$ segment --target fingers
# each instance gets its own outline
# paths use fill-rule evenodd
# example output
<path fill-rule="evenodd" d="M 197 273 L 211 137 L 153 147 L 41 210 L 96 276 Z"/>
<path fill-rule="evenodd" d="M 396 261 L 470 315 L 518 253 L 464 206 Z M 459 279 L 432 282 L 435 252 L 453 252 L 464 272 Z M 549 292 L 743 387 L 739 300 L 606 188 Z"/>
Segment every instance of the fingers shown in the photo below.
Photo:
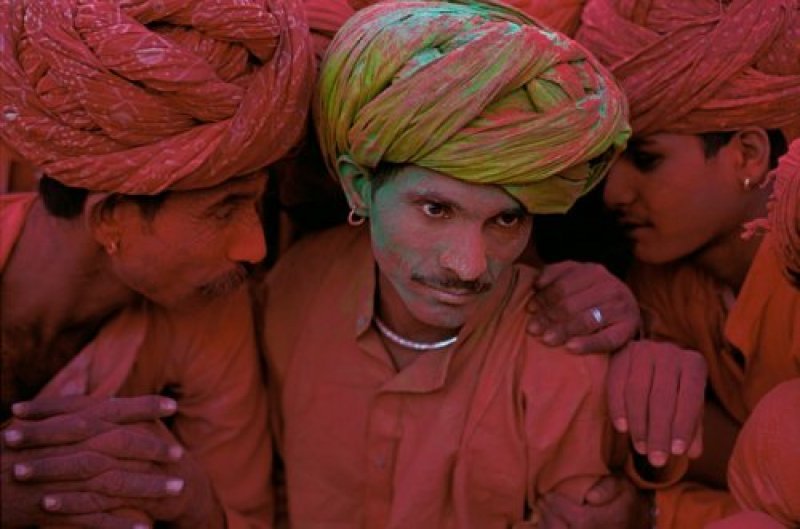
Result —
<path fill-rule="evenodd" d="M 702 420 L 707 372 L 706 362 L 701 355 L 690 351 L 685 351 L 679 384 L 680 388 L 676 404 L 675 416 L 672 429 L 671 453 L 675 455 L 682 455 L 691 445 L 690 457 L 698 457 L 702 451 L 702 435 L 697 434 L 698 430 L 702 428 Z"/>
<path fill-rule="evenodd" d="M 17 403 L 11 407 L 16 417 L 24 419 L 41 419 L 61 415 L 82 412 L 89 413 L 104 420 L 120 424 L 143 421 L 153 420 L 171 415 L 177 410 L 177 403 L 172 399 L 156 395 L 147 395 L 138 397 L 116 398 L 101 400 L 85 396 L 46 398 Z"/>
<path fill-rule="evenodd" d="M 631 344 L 625 349 L 612 356 L 609 364 L 609 368 L 607 374 L 607 393 L 609 413 L 613 425 L 616 430 L 621 433 L 627 433 L 629 429 L 626 406 L 626 394 L 627 382 L 630 370 L 630 361 L 635 344 Z"/>
<path fill-rule="evenodd" d="M 647 451 L 649 463 L 655 467 L 661 467 L 665 465 L 671 452 L 673 420 L 677 398 L 677 391 L 680 376 L 676 359 L 673 355 L 662 354 L 655 357 L 652 386 L 650 392 L 647 429 Z"/>
<path fill-rule="evenodd" d="M 635 450 L 644 456 L 647 451 L 647 437 L 648 413 L 653 376 L 653 366 L 650 355 L 638 353 L 639 354 L 631 354 L 628 377 L 625 387 L 625 406 L 628 428 Z"/>
<path fill-rule="evenodd" d="M 61 415 L 33 422 L 27 421 L 18 423 L 6 429 L 3 433 L 5 444 L 13 448 L 27 448 L 44 446 L 61 445 L 75 443 L 100 434 L 110 429 L 112 425 L 94 418 L 75 414 Z"/>
<path fill-rule="evenodd" d="M 541 336 L 544 343 L 553 346 L 567 344 L 574 352 L 608 352 L 616 350 L 634 337 L 640 322 L 639 309 L 634 297 L 626 285 L 599 265 L 588 263 L 565 262 L 545 267 L 536 281 L 536 292 L 528 304 L 528 310 L 531 314 L 527 328 L 532 335 Z"/>

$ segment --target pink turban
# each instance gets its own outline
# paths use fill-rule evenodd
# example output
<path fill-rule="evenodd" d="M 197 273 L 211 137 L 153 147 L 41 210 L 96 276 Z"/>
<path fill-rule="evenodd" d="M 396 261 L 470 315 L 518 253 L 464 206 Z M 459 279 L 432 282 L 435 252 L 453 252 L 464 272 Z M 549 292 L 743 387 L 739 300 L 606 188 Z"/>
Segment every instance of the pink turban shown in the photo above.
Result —
<path fill-rule="evenodd" d="M 215 186 L 233 176 L 256 170 L 284 156 L 302 138 L 313 79 L 313 58 L 301 0 L 0 0 L 0 137 L 50 176 L 69 186 L 127 194 L 155 194 L 167 189 L 184 190 Z"/>
<path fill-rule="evenodd" d="M 787 269 L 800 278 L 800 139 L 793 141 L 788 153 L 781 158 L 775 174 L 775 187 L 773 199 L 770 205 L 769 222 L 770 228 L 786 263 Z"/>
<path fill-rule="evenodd" d="M 764 512 L 785 525 L 795 528 L 800 522 L 800 436 L 800 377 L 780 384 L 761 399 L 745 423 L 737 439 L 728 469 L 728 480 L 731 491 L 742 508 Z"/>
<path fill-rule="evenodd" d="M 695 133 L 741 129 L 747 126 L 781 129 L 790 137 L 800 132 L 800 3 L 795 0 L 590 0 L 584 10 L 577 39 L 606 64 L 621 83 L 630 103 L 632 128 L 637 135 L 656 132 Z"/>

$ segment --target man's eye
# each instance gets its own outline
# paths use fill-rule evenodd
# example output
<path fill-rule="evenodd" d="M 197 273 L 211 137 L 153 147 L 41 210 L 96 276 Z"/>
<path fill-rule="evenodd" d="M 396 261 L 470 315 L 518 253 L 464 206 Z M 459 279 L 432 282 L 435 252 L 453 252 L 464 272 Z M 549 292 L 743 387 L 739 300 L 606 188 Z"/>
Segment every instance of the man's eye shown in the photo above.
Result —
<path fill-rule="evenodd" d="M 635 149 L 633 149 L 626 152 L 626 156 L 639 171 L 646 172 L 654 169 L 660 162 L 664 158 L 660 155 Z"/>
<path fill-rule="evenodd" d="M 521 218 L 518 214 L 510 213 L 505 213 L 497 216 L 495 220 L 496 224 L 504 228 L 509 228 L 517 226 L 521 222 Z"/>
<path fill-rule="evenodd" d="M 446 207 L 441 204 L 433 202 L 427 202 L 422 205 L 423 212 L 428 216 L 434 218 L 442 218 L 446 216 L 447 212 Z"/>
<path fill-rule="evenodd" d="M 227 206 L 216 209 L 213 213 L 213 218 L 220 221 L 224 221 L 229 220 L 232 218 L 235 211 L 235 207 L 231 206 Z"/>

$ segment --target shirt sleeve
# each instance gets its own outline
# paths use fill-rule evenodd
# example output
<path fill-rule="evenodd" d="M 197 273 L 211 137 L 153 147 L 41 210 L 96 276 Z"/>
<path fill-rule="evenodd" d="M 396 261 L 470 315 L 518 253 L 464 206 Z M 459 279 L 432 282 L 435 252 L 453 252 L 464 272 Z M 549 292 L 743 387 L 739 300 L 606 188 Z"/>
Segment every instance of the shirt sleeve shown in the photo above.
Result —
<path fill-rule="evenodd" d="M 523 395 L 526 401 L 525 424 L 528 450 L 529 472 L 528 482 L 535 486 L 529 493 L 529 504 L 534 507 L 537 497 L 555 490 L 577 502 L 583 501 L 585 494 L 599 478 L 610 473 L 609 467 L 611 430 L 607 411 L 605 393 L 605 379 L 608 359 L 603 355 L 576 355 L 563 351 L 550 349 L 528 362 L 522 382 Z"/>
<path fill-rule="evenodd" d="M 170 428 L 209 475 L 218 498 L 225 509 L 228 529 L 256 529 L 272 527 L 274 503 L 271 481 L 272 449 L 268 426 L 269 422 L 267 396 L 262 367 L 256 345 L 250 296 L 244 289 L 176 323 L 181 327 L 188 326 L 192 329 L 182 333 L 178 328 L 173 334 L 192 337 L 191 341 L 167 368 L 178 403 L 178 412 Z"/>

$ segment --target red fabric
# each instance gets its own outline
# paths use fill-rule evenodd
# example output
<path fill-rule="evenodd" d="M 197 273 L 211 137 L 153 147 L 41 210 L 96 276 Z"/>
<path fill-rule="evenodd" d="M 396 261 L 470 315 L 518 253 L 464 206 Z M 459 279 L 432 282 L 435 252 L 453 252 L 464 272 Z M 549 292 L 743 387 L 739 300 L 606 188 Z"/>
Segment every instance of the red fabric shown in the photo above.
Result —
<path fill-rule="evenodd" d="M 694 133 L 737 129 L 748 126 L 784 129 L 790 137 L 800 132 L 800 112 L 792 112 L 800 98 L 800 4 L 795 0 L 624 0 L 590 0 L 584 10 L 577 39 L 606 64 L 621 83 L 630 102 L 633 130 L 638 134 L 661 132 Z"/>
<path fill-rule="evenodd" d="M 774 197 L 770 207 L 769 221 L 771 228 L 774 232 L 777 245 L 785 260 L 788 269 L 800 277 L 800 140 L 796 140 L 790 147 L 789 152 L 781 158 L 779 165 L 775 173 L 776 177 Z"/>
<path fill-rule="evenodd" d="M 0 1 L 0 137 L 46 173 L 71 186 L 130 194 L 154 194 L 167 189 L 190 189 L 212 187 L 230 177 L 252 171 L 284 156 L 303 135 L 312 80 L 312 60 L 307 25 L 300 0 L 160 0 L 127 0 L 123 2 L 88 0 Z"/>

